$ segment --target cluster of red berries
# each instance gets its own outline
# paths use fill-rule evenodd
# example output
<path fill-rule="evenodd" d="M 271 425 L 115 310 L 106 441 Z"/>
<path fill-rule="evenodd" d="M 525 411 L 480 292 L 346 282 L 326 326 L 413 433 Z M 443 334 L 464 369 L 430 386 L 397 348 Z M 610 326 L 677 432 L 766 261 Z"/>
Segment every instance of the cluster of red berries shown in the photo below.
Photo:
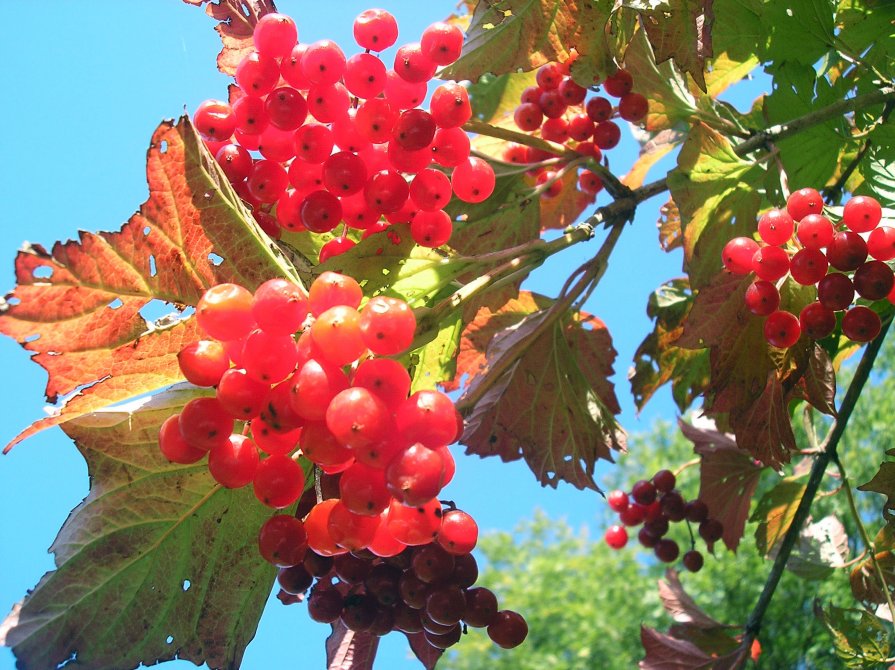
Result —
<path fill-rule="evenodd" d="M 843 207 L 841 219 L 835 221 L 825 214 L 822 197 L 815 189 L 805 188 L 792 193 L 787 200 L 786 209 L 772 209 L 759 219 L 757 228 L 761 244 L 748 237 L 737 237 L 727 243 L 722 253 L 723 264 L 731 273 L 745 275 L 754 272 L 757 278 L 747 289 L 744 302 L 751 313 L 767 318 L 764 327 L 765 338 L 773 346 L 783 348 L 792 347 L 803 334 L 813 339 L 820 339 L 832 334 L 837 325 L 836 312 L 844 311 L 841 321 L 841 332 L 854 342 L 867 342 L 876 337 L 881 328 L 880 317 L 870 306 L 853 304 L 857 296 L 871 302 L 887 299 L 895 302 L 895 277 L 887 262 L 895 258 L 895 227 L 881 226 L 882 210 L 878 200 L 865 196 L 852 197 Z M 817 299 L 803 308 L 798 316 L 780 308 L 780 286 L 790 280 L 805 286 L 815 286 Z"/>
<path fill-rule="evenodd" d="M 676 541 L 666 538 L 670 522 L 684 522 L 698 524 L 698 533 L 709 546 L 723 536 L 723 526 L 721 522 L 708 516 L 708 506 L 698 498 L 688 501 L 675 489 L 676 477 L 670 470 L 660 470 L 649 480 L 641 480 L 634 484 L 630 494 L 620 490 L 612 491 L 608 496 L 608 503 L 611 509 L 619 514 L 621 524 L 608 527 L 604 537 L 609 546 L 617 550 L 625 546 L 628 540 L 627 527 L 643 526 L 638 533 L 638 539 L 642 546 L 653 549 L 656 556 L 661 562 L 672 563 L 680 557 L 680 547 Z M 703 555 L 696 549 L 691 529 L 691 549 L 682 556 L 682 564 L 691 572 L 698 572 L 704 564 Z"/>
<path fill-rule="evenodd" d="M 338 475 L 339 497 L 320 501 L 302 521 L 291 514 L 272 515 L 259 531 L 259 551 L 266 560 L 284 569 L 303 564 L 308 549 L 323 557 L 362 551 L 383 558 L 405 554 L 408 547 L 418 547 L 411 553 L 451 557 L 467 556 L 476 544 L 478 528 L 471 516 L 455 508 L 444 512 L 437 496 L 454 475 L 455 464 L 448 447 L 462 432 L 462 420 L 448 395 L 424 389 L 410 395 L 411 379 L 406 369 L 393 358 L 411 346 L 416 328 L 415 315 L 404 300 L 381 296 L 372 297 L 360 308 L 363 295 L 359 284 L 348 276 L 326 271 L 307 290 L 283 279 L 268 280 L 253 293 L 235 284 L 221 284 L 208 289 L 197 304 L 196 319 L 207 338 L 185 346 L 177 357 L 185 379 L 198 386 L 215 388 L 215 396 L 194 398 L 160 427 L 159 449 L 172 462 L 192 464 L 207 456 L 210 475 L 224 487 L 239 488 L 251 484 L 259 501 L 273 509 L 283 509 L 296 504 L 306 487 L 306 475 L 298 459 L 303 457 L 329 475 Z M 424 581 L 432 584 L 431 627 L 442 626 L 459 610 L 454 626 L 465 616 L 466 583 L 446 595 L 438 575 Z M 453 644 L 460 632 L 430 629 L 433 646 Z M 353 589 L 346 598 L 343 619 L 353 627 L 362 625 L 349 606 L 359 594 Z M 496 623 L 498 644 L 512 638 L 498 631 L 516 624 Z M 499 612 L 495 609 L 485 626 L 508 617 Z M 472 622 L 485 621 L 485 614 L 476 610 Z"/>
<path fill-rule="evenodd" d="M 194 125 L 240 196 L 251 206 L 260 225 L 275 239 L 283 230 L 327 233 L 344 222 L 342 233 L 322 249 L 320 262 L 355 245 L 347 235 L 349 228 L 364 231 L 364 236 L 385 230 L 392 223 L 409 223 L 413 239 L 422 246 L 437 247 L 449 241 L 453 221 L 443 209 L 453 195 L 469 204 L 484 201 L 494 190 L 495 176 L 490 164 L 470 155 L 470 139 L 461 127 L 472 115 L 466 88 L 456 82 L 446 82 L 434 90 L 427 110 L 420 108 L 437 68 L 454 62 L 462 52 L 463 34 L 457 26 L 440 22 L 428 26 L 418 42 L 398 47 L 391 70 L 375 54 L 396 43 L 399 30 L 395 18 L 383 9 L 369 9 L 360 14 L 354 22 L 354 37 L 364 52 L 347 57 L 335 42 L 325 39 L 309 44 L 298 43 L 296 23 L 286 15 L 273 13 L 262 16 L 253 33 L 255 49 L 238 64 L 229 102 L 206 99 L 194 113 Z"/>
<path fill-rule="evenodd" d="M 476 559 L 469 552 L 461 553 L 457 547 L 446 547 L 439 540 L 384 557 L 369 551 L 342 554 L 331 557 L 309 550 L 295 566 L 279 568 L 278 582 L 283 592 L 279 598 L 284 602 L 294 602 L 310 588 L 307 604 L 310 617 L 317 622 L 332 623 L 340 619 L 351 630 L 383 635 L 395 629 L 408 634 L 423 633 L 429 644 L 438 649 L 445 649 L 459 642 L 464 625 L 487 629 L 489 637 L 502 648 L 515 648 L 526 638 L 528 628 L 524 618 L 513 610 L 499 610 L 497 596 L 487 588 L 474 586 L 478 576 Z M 457 510 L 447 510 L 443 518 L 448 519 Z"/>
<path fill-rule="evenodd" d="M 585 102 L 588 90 L 574 82 L 568 75 L 574 57 L 563 63 L 548 63 L 539 68 L 536 74 L 536 86 L 528 87 L 522 92 L 519 105 L 513 114 L 516 126 L 526 132 L 538 132 L 543 139 L 564 145 L 599 162 L 603 151 L 613 148 L 620 142 L 621 129 L 612 119 L 618 117 L 633 123 L 641 122 L 648 112 L 648 100 L 642 95 L 633 91 L 633 76 L 627 71 L 621 68 L 603 82 L 603 88 L 608 95 L 619 98 L 618 106 L 613 106 L 612 101 L 604 96 L 592 96 Z M 520 164 L 537 163 L 555 156 L 543 150 L 511 143 L 502 155 L 505 161 Z M 563 185 L 554 169 L 540 168 L 534 172 L 537 185 L 547 185 L 540 197 L 547 199 L 554 198 L 562 192 Z M 580 192 L 592 197 L 602 190 L 603 184 L 598 174 L 591 170 L 584 169 L 579 172 L 577 185 Z"/>

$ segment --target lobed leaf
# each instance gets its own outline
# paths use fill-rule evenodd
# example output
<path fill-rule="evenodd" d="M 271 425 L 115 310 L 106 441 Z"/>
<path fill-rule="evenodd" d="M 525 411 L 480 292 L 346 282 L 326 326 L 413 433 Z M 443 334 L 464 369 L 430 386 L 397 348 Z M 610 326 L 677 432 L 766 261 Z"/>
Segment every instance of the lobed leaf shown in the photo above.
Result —
<path fill-rule="evenodd" d="M 12 648 L 22 668 L 52 670 L 73 659 L 85 670 L 104 668 L 124 669 L 179 658 L 216 668 L 238 668 L 246 645 L 252 639 L 277 571 L 259 557 L 255 539 L 258 528 L 270 514 L 247 489 L 224 489 L 211 478 L 204 462 L 189 466 L 170 464 L 157 448 L 158 430 L 163 421 L 197 393 L 192 387 L 175 389 L 115 410 L 100 411 L 63 424 L 87 462 L 91 485 L 89 495 L 69 516 L 52 547 L 58 568 L 44 576 L 0 626 L 0 643 Z"/>
<path fill-rule="evenodd" d="M 750 520 L 758 523 L 755 534 L 757 548 L 763 555 L 768 555 L 791 527 L 798 507 L 807 487 L 805 483 L 791 479 L 784 479 L 760 499 L 752 515 Z"/>
<path fill-rule="evenodd" d="M 277 11 L 273 0 L 182 0 L 188 4 L 197 6 L 206 5 L 206 14 L 219 23 L 214 27 L 222 39 L 223 47 L 217 58 L 218 70 L 227 75 L 234 75 L 237 67 L 242 58 L 254 50 L 252 36 L 254 27 L 264 14 Z"/>
<path fill-rule="evenodd" d="M 119 231 L 99 234 L 82 232 L 78 240 L 55 244 L 50 253 L 38 245 L 27 245 L 16 257 L 16 288 L 6 298 L 0 311 L 0 332 L 15 338 L 48 371 L 47 398 L 54 403 L 64 394 L 77 393 L 52 415 L 19 434 L 7 448 L 40 430 L 82 414 L 182 380 L 176 365 L 176 352 L 196 335 L 194 324 L 169 318 L 157 326 L 146 322 L 140 311 L 154 299 L 182 305 L 195 305 L 205 289 L 217 283 L 236 282 L 252 289 L 268 278 L 292 275 L 291 266 L 261 232 L 185 116 L 177 122 L 164 122 L 155 130 L 147 156 L 148 199 Z"/>
<path fill-rule="evenodd" d="M 732 552 L 736 550 L 743 535 L 752 499 L 763 470 L 744 450 L 738 448 L 732 436 L 718 431 L 711 420 L 690 424 L 679 419 L 679 425 L 684 436 L 694 442 L 694 450 L 700 457 L 700 485 L 698 497 L 708 505 L 710 516 L 723 524 L 723 542 Z"/>
<path fill-rule="evenodd" d="M 890 637 L 888 628 L 879 618 L 864 610 L 846 609 L 830 605 L 824 608 L 816 600 L 814 609 L 815 613 L 832 635 L 836 654 L 848 668 L 867 668 L 878 667 L 880 663 L 887 662 L 890 649 Z"/>
<path fill-rule="evenodd" d="M 582 314 L 564 314 L 541 307 L 551 303 L 548 299 L 522 291 L 517 300 L 511 300 L 498 311 L 482 308 L 464 333 L 458 365 L 458 376 L 468 375 L 467 396 L 478 393 L 479 385 L 488 384 L 487 391 L 478 399 L 467 418 L 467 429 L 461 441 L 470 453 L 482 456 L 497 455 L 506 461 L 523 458 L 542 484 L 555 486 L 561 479 L 579 488 L 598 488 L 592 476 L 597 459 L 611 460 L 610 449 L 623 449 L 624 439 L 613 417 L 620 409 L 609 378 L 616 353 L 604 324 L 594 317 Z M 497 379 L 491 379 L 495 369 L 502 371 Z"/>
<path fill-rule="evenodd" d="M 713 0 L 668 0 L 659 4 L 651 2 L 640 12 L 643 27 L 655 52 L 657 64 L 672 60 L 679 70 L 690 75 L 702 91 L 707 91 L 705 76 L 706 60 L 712 58 L 713 54 L 711 31 L 714 20 Z"/>
<path fill-rule="evenodd" d="M 325 642 L 327 661 L 327 670 L 372 670 L 378 647 L 379 637 L 367 632 L 356 632 L 348 629 L 339 619 L 336 623 L 331 624 L 332 632 Z"/>
<path fill-rule="evenodd" d="M 479 0 L 473 13 L 461 56 L 454 64 L 441 71 L 441 78 L 477 81 L 481 75 L 488 73 L 499 75 L 512 72 L 531 70 L 549 61 L 566 61 L 574 47 L 581 55 L 602 54 L 595 36 L 601 36 L 609 18 L 612 3 L 602 0 L 595 2 L 584 0 L 503 0 L 497 2 Z"/>
<path fill-rule="evenodd" d="M 678 157 L 678 167 L 668 174 L 668 183 L 672 198 L 678 207 L 681 216 L 684 254 L 684 264 L 694 288 L 699 288 L 708 283 L 721 267 L 721 252 L 727 241 L 737 236 L 750 236 L 754 231 L 760 202 L 759 188 L 764 178 L 764 168 L 753 162 L 740 159 L 725 136 L 701 124 L 693 128 L 683 145 Z"/>
<path fill-rule="evenodd" d="M 691 642 L 679 639 L 642 625 L 641 630 L 641 640 L 646 656 L 639 663 L 640 670 L 698 670 L 712 667 L 712 657 Z"/>

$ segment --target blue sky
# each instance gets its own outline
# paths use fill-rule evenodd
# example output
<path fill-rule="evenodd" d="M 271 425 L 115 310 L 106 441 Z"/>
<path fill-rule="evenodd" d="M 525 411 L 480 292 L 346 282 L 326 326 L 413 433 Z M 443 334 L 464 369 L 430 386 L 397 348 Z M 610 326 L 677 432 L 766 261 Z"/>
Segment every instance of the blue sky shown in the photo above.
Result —
<path fill-rule="evenodd" d="M 203 11 L 174 0 L 142 2 L 99 0 L 77 3 L 55 0 L 36 11 L 25 2 L 4 6 L 9 29 L 0 47 L 5 65 L 1 79 L 9 96 L 0 111 L 4 132 L 0 140 L 0 289 L 12 289 L 14 252 L 24 240 L 46 245 L 75 236 L 78 230 L 116 230 L 146 198 L 145 153 L 151 133 L 160 121 L 194 109 L 205 98 L 225 98 L 228 80 L 214 67 L 220 41 Z M 0 461 L 0 538 L 0 616 L 54 565 L 46 550 L 69 512 L 87 494 L 87 470 L 73 446 L 59 430 L 49 430 L 21 444 Z M 641 206 L 637 219 L 622 236 L 605 279 L 585 307 L 607 323 L 619 352 L 615 380 L 624 411 L 620 420 L 628 431 L 643 431 L 658 415 L 672 420 L 675 413 L 667 392 L 662 392 L 639 418 L 635 414 L 625 378 L 634 350 L 650 327 L 645 311 L 647 294 L 665 280 L 680 274 L 680 256 L 658 250 L 655 223 L 662 196 Z M 458 475 L 447 493 L 477 519 L 483 531 L 510 528 L 539 508 L 601 533 L 595 519 L 603 498 L 562 484 L 557 490 L 540 488 L 526 467 L 458 455 Z M 302 606 L 284 607 L 273 600 L 245 657 L 244 668 L 322 667 L 323 642 L 329 628 L 310 622 Z M 8 377 L 0 392 L 4 417 L 0 439 L 4 443 L 43 412 L 45 375 L 11 339 L 0 339 L 0 359 Z M 296 18 L 302 42 L 330 37 L 354 54 L 351 26 L 355 16 L 369 5 L 351 1 L 332 3 L 280 0 L 277 7 Z M 455 0 L 382 3 L 399 19 L 400 42 L 417 40 L 425 26 L 452 13 Z M 568 271 L 596 251 L 599 239 L 562 255 L 537 272 L 527 287 L 555 296 Z M 393 633 L 385 642 L 378 668 L 419 667 L 408 659 L 404 638 Z M 612 164 L 620 174 L 630 165 L 637 147 L 626 132 L 622 146 L 610 152 Z M 15 667 L 11 651 L 0 648 L 0 670 Z M 296 664 L 296 640 L 301 639 L 302 665 Z M 194 667 L 176 661 L 165 668 Z"/>

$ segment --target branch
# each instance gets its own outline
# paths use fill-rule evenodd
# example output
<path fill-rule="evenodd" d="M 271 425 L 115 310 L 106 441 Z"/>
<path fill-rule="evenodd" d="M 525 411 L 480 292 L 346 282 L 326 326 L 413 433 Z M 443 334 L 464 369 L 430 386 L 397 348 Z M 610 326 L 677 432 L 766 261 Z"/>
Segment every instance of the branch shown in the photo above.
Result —
<path fill-rule="evenodd" d="M 792 136 L 807 128 L 823 123 L 831 119 L 865 107 L 883 103 L 895 96 L 895 87 L 885 86 L 876 91 L 840 101 L 787 122 L 773 126 L 765 130 L 757 132 L 754 136 L 734 147 L 734 152 L 741 157 L 756 150 L 768 147 L 769 143 Z"/>
<path fill-rule="evenodd" d="M 836 451 L 845 429 L 862 391 L 869 378 L 875 360 L 891 323 L 889 318 L 883 325 L 881 332 L 867 347 L 856 370 L 841 405 L 839 413 L 811 469 L 808 482 L 792 521 L 783 539 L 778 553 L 764 587 L 754 608 L 747 621 L 742 645 L 748 648 L 759 632 L 763 618 L 772 598 L 800 532 L 810 512 L 810 508 L 829 462 L 837 459 Z"/>

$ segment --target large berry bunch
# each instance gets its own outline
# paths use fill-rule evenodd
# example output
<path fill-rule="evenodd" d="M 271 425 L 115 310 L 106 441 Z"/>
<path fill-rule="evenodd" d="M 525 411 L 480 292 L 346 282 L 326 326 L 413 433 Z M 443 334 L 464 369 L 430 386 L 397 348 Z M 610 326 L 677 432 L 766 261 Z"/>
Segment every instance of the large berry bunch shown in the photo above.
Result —
<path fill-rule="evenodd" d="M 607 544 L 614 549 L 621 549 L 628 543 L 628 528 L 643 525 L 638 534 L 638 539 L 642 546 L 653 549 L 656 557 L 663 562 L 672 563 L 680 557 L 680 547 L 676 541 L 665 537 L 669 530 L 670 522 L 686 521 L 688 525 L 698 523 L 698 534 L 710 546 L 722 537 L 723 527 L 720 521 L 709 517 L 707 505 L 698 498 L 688 501 L 675 489 L 676 477 L 670 470 L 660 470 L 649 480 L 641 480 L 634 484 L 630 493 L 620 490 L 612 491 L 607 497 L 610 508 L 619 514 L 621 524 L 610 526 L 605 533 L 604 538 Z M 682 557 L 683 564 L 689 571 L 696 572 L 702 568 L 704 561 L 702 554 L 695 547 L 695 537 L 690 529 L 691 547 Z"/>
<path fill-rule="evenodd" d="M 616 107 L 609 98 L 598 95 L 588 97 L 588 89 L 577 84 L 569 75 L 574 55 L 564 63 L 547 63 L 536 71 L 536 85 L 526 88 L 520 96 L 520 103 L 514 113 L 514 122 L 520 130 L 541 135 L 542 139 L 564 145 L 569 149 L 600 162 L 604 151 L 614 148 L 620 141 L 621 129 L 613 119 L 618 118 L 634 123 L 642 121 L 648 112 L 648 101 L 644 96 L 633 91 L 633 77 L 627 70 L 619 69 L 603 81 L 603 89 L 608 95 L 619 99 Z M 509 144 L 502 157 L 508 162 L 523 164 L 535 164 L 553 157 L 548 151 L 534 147 Z M 563 184 L 557 177 L 557 172 L 549 168 L 539 168 L 533 171 L 538 186 L 545 186 L 540 196 L 545 199 L 554 198 L 562 192 Z M 600 176 L 592 170 L 583 169 L 578 173 L 577 189 L 591 198 L 604 188 Z"/>
<path fill-rule="evenodd" d="M 450 81 L 435 88 L 427 110 L 421 107 L 437 68 L 454 62 L 460 55 L 464 35 L 457 26 L 439 22 L 427 27 L 419 41 L 398 47 L 391 69 L 375 53 L 395 45 L 399 33 L 395 18 L 383 9 L 370 9 L 360 14 L 354 22 L 354 36 L 362 52 L 347 57 L 337 43 L 324 39 L 311 44 L 299 43 L 297 27 L 290 17 L 276 13 L 263 16 L 253 32 L 255 49 L 238 64 L 229 102 L 206 99 L 194 113 L 195 126 L 238 193 L 251 206 L 260 225 L 275 238 L 284 230 L 323 233 L 333 231 L 344 221 L 341 234 L 321 250 L 321 261 L 354 246 L 347 234 L 349 228 L 364 231 L 364 236 L 386 229 L 389 224 L 409 222 L 413 239 L 422 246 L 437 247 L 449 241 L 453 221 L 443 209 L 453 195 L 465 202 L 480 203 L 492 193 L 496 179 L 492 167 L 482 159 L 470 156 L 470 141 L 462 126 L 472 115 L 466 88 Z"/>
<path fill-rule="evenodd" d="M 856 342 L 868 342 L 880 332 L 881 322 L 877 313 L 866 304 L 854 304 L 857 296 L 870 303 L 888 298 L 895 299 L 895 277 L 887 262 L 895 258 L 895 228 L 882 225 L 882 208 L 874 198 L 863 196 L 852 197 L 845 205 L 839 218 L 825 211 L 821 196 L 815 189 L 803 188 L 791 194 L 784 209 L 772 209 L 759 219 L 757 228 L 761 244 L 750 237 L 734 237 L 723 249 L 722 258 L 725 268 L 735 274 L 745 275 L 754 272 L 756 279 L 746 290 L 745 303 L 750 312 L 766 318 L 764 329 L 765 339 L 773 346 L 783 348 L 792 347 L 803 334 L 812 339 L 820 339 L 833 333 L 837 325 L 837 312 L 844 312 L 841 321 L 842 334 Z M 796 315 L 780 308 L 782 284 L 790 281 L 805 286 L 816 287 L 816 300 L 807 305 Z"/>
<path fill-rule="evenodd" d="M 400 556 L 413 567 L 412 577 L 421 580 L 416 600 L 404 604 L 418 612 L 396 611 L 397 596 L 379 581 L 361 585 L 335 568 L 345 588 L 311 598 L 311 602 L 339 597 L 339 607 L 326 605 L 353 630 L 425 629 L 432 645 L 443 649 L 459 640 L 459 621 L 487 627 L 498 645 L 513 646 L 522 642 L 517 614 L 498 613 L 495 599 L 469 592 L 477 573 L 470 553 L 477 541 L 477 526 L 471 516 L 452 507 L 444 512 L 437 496 L 453 476 L 455 464 L 447 446 L 459 438 L 463 422 L 449 397 L 437 391 L 422 390 L 410 395 L 411 379 L 406 369 L 391 357 L 403 353 L 413 341 L 417 321 L 405 301 L 377 295 L 360 307 L 364 294 L 354 278 L 324 271 L 307 291 L 283 279 L 268 280 L 253 293 L 236 284 L 221 284 L 207 290 L 197 305 L 196 319 L 208 338 L 189 344 L 178 355 L 185 379 L 200 387 L 215 387 L 215 396 L 194 398 L 160 427 L 159 447 L 168 460 L 189 465 L 206 457 L 211 476 L 225 488 L 252 486 L 258 501 L 276 510 L 294 506 L 307 488 L 304 461 L 337 478 L 338 497 L 318 500 L 302 521 L 291 514 L 275 514 L 260 528 L 259 547 L 262 557 L 282 569 L 280 582 L 290 594 L 313 575 L 321 578 L 315 593 L 333 587 L 328 569 L 316 568 L 305 575 L 308 562 L 352 552 L 363 557 L 339 562 L 362 561 L 375 575 L 391 575 L 396 589 L 401 575 L 395 564 L 376 560 Z M 434 558 L 430 574 L 419 566 Z"/>

